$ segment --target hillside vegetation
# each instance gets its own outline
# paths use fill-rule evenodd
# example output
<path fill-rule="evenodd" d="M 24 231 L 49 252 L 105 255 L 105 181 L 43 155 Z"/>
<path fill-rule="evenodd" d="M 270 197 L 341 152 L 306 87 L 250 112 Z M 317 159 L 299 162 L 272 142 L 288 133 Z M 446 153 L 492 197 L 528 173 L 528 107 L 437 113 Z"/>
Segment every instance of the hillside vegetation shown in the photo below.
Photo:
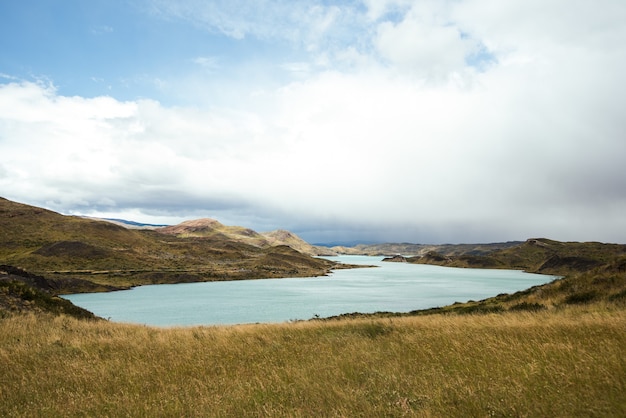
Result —
<path fill-rule="evenodd" d="M 501 294 L 484 300 L 458 303 L 448 306 L 410 312 L 408 315 L 425 315 L 437 313 L 455 313 L 459 314 L 503 312 L 507 311 L 536 311 L 559 308 L 570 305 L 580 305 L 596 303 L 606 303 L 624 307 L 626 303 L 626 245 L 591 242 L 562 242 L 546 239 L 530 239 L 525 242 L 509 248 L 497 250 L 479 256 L 468 254 L 453 256 L 430 251 L 423 256 L 413 257 L 396 256 L 385 259 L 386 261 L 436 265 L 461 268 L 486 268 L 519 269 L 534 273 L 548 274 L 562 277 L 549 283 L 511 294 Z M 395 316 L 402 314 L 386 312 L 379 312 L 371 315 L 359 313 L 342 315 L 338 318 L 352 317 Z"/>
<path fill-rule="evenodd" d="M 123 287 L 144 284 L 246 279 L 277 277 L 295 277 L 324 275 L 334 266 L 334 262 L 309 256 L 286 246 L 270 246 L 260 247 L 233 240 L 223 235 L 181 237 L 152 230 L 130 229 L 108 222 L 63 215 L 44 209 L 9 201 L 0 197 L 0 260 L 3 264 L 15 266 L 32 273 L 67 280 L 82 278 L 99 284 Z M 66 291 L 83 291 L 65 286 Z"/>
<path fill-rule="evenodd" d="M 223 239 L 242 243 L 261 248 L 283 245 L 288 246 L 302 253 L 314 256 L 332 256 L 337 254 L 335 252 L 325 247 L 314 246 L 308 243 L 296 235 L 286 230 L 278 230 L 267 232 L 257 232 L 251 229 L 239 226 L 227 226 L 222 224 L 216 220 L 208 218 L 186 221 L 179 224 L 155 229 L 157 231 L 164 234 L 173 235 L 181 238 L 198 237 L 219 239 Z"/>
<path fill-rule="evenodd" d="M 58 315 L 64 314 L 80 318 L 96 319 L 94 314 L 67 301 L 55 295 L 62 293 L 62 288 L 67 283 L 47 279 L 10 266 L 0 265 L 0 318 L 16 313 L 52 313 Z M 75 287 L 84 286 L 85 290 L 95 291 L 100 290 L 115 290 L 110 287 L 103 289 L 93 283 L 76 279 Z"/>
<path fill-rule="evenodd" d="M 522 269 L 526 271 L 536 273 L 565 275 L 572 272 L 576 273 L 589 271 L 595 268 L 603 267 L 607 269 L 626 269 L 626 245 L 594 242 L 561 242 L 543 238 L 539 239 L 529 239 L 525 242 L 508 248 L 495 250 L 479 255 L 471 253 L 451 254 L 431 251 L 421 256 L 405 258 L 407 262 L 422 264 L 432 264 L 451 267 L 493 268 Z"/>
<path fill-rule="evenodd" d="M 496 311 L 505 309 L 536 310 L 576 304 L 588 304 L 592 302 L 601 302 L 622 304 L 626 303 L 626 245 L 597 243 L 561 242 L 545 239 L 530 239 L 519 246 L 493 252 L 485 256 L 473 256 L 443 257 L 431 253 L 421 258 L 409 259 L 409 262 L 436 264 L 447 266 L 466 267 L 524 269 L 528 272 L 559 275 L 564 277 L 542 286 L 538 286 L 510 295 L 501 295 L 478 302 L 454 305 L 443 309 L 462 312 L 475 310 Z"/>
<path fill-rule="evenodd" d="M 334 246 L 329 249 L 339 254 L 378 256 L 391 256 L 398 255 L 419 257 L 433 251 L 447 256 L 470 255 L 484 255 L 500 249 L 515 247 L 523 242 L 518 241 L 509 241 L 511 242 L 468 244 L 424 244 L 402 243 L 359 244 L 352 247 L 342 246 Z"/>

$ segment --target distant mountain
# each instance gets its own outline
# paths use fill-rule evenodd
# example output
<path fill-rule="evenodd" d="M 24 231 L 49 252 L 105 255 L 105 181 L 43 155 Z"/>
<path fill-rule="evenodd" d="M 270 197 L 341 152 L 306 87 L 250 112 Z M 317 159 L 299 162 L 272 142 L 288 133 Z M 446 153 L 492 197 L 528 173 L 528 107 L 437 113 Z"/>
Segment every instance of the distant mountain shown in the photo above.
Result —
<path fill-rule="evenodd" d="M 440 244 L 384 243 L 373 243 L 367 244 L 356 242 L 346 242 L 341 245 L 322 244 L 310 244 L 292 232 L 280 229 L 268 232 L 257 232 L 249 228 L 238 226 L 227 226 L 212 218 L 204 218 L 185 221 L 176 225 L 157 225 L 140 223 L 121 219 L 101 218 L 88 218 L 105 220 L 112 223 L 132 229 L 148 229 L 182 238 L 210 238 L 227 239 L 261 248 L 266 248 L 279 245 L 285 245 L 305 254 L 316 256 L 354 255 L 385 256 L 401 255 L 408 256 L 421 256 L 433 251 L 447 255 L 482 255 L 498 249 L 508 248 L 519 245 L 523 241 L 515 241 L 500 243 L 472 244 Z"/>
<path fill-rule="evenodd" d="M 86 219 L 109 222 L 116 225 L 124 227 L 128 229 L 144 229 L 153 230 L 162 227 L 169 226 L 164 224 L 160 225 L 137 222 L 123 219 L 113 218 L 105 218 L 86 216 L 80 216 L 81 218 Z"/>
<path fill-rule="evenodd" d="M 358 245 L 369 245 L 380 244 L 380 242 L 366 242 L 359 240 L 353 240 L 349 241 L 335 241 L 320 243 L 312 243 L 312 245 L 330 248 L 335 247 L 354 247 Z"/>
<path fill-rule="evenodd" d="M 101 218 L 104 220 L 119 224 L 123 226 L 126 226 L 130 228 L 147 229 L 154 229 L 169 226 L 164 224 L 153 224 L 143 223 L 132 221 L 122 219 L 112 218 Z"/>

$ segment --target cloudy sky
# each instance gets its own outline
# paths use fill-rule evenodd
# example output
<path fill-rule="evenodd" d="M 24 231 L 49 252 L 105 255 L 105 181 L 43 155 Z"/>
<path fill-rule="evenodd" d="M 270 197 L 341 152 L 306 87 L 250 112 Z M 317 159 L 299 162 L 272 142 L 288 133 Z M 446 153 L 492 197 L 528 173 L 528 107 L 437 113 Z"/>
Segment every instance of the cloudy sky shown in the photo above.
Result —
<path fill-rule="evenodd" d="M 24 0 L 0 2 L 0 196 L 68 214 L 114 217 L 152 223 L 173 223 L 205 216 L 258 230 L 289 229 L 311 242 L 490 242 L 542 237 L 565 240 L 626 243 L 626 3 L 622 0 L 347 0 L 89 0 Z"/>

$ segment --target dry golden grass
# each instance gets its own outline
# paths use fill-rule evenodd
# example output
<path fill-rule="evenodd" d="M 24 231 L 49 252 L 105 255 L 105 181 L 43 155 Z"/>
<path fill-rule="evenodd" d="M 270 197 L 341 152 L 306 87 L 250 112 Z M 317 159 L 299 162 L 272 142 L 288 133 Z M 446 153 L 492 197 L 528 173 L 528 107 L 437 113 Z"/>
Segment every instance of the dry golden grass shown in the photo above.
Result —
<path fill-rule="evenodd" d="M 21 315 L 0 319 L 0 416 L 369 416 L 409 416 L 428 417 L 451 416 L 626 416 L 626 311 L 607 305 L 597 305 L 531 313 L 527 312 L 472 316 L 440 315 L 386 319 L 369 319 L 226 327 L 200 327 L 163 329 L 50 316 Z"/>

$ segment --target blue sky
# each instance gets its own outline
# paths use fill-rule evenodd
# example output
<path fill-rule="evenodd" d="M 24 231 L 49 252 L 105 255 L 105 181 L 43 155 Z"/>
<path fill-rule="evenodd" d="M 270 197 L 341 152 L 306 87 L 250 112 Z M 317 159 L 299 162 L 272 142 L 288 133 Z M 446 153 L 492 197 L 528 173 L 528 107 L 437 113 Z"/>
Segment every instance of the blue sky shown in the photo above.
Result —
<path fill-rule="evenodd" d="M 70 214 L 116 217 L 155 223 L 174 223 L 204 216 L 262 231 L 279 228 L 292 230 L 311 242 L 364 241 L 402 241 L 422 243 L 507 241 L 542 236 L 556 239 L 626 242 L 626 150 L 624 109 L 626 105 L 626 3 L 618 0 L 604 2 L 515 0 L 495 4 L 487 0 L 221 1 L 110 0 L 72 1 L 25 0 L 0 2 L 0 196 Z"/>
<path fill-rule="evenodd" d="M 190 102 L 176 92 L 168 91 L 163 85 L 167 80 L 194 75 L 219 76 L 218 67 L 223 71 L 236 72 L 237 65 L 254 60 L 260 56 L 269 61 L 272 51 L 261 42 L 254 39 L 241 42 L 221 33 L 160 12 L 148 2 L 136 1 L 51 1 L 27 0 L 23 2 L 6 2 L 1 5 L 3 24 L 0 29 L 2 37 L 2 67 L 6 74 L 28 80 L 41 78 L 53 82 L 60 94 L 90 97 L 105 95 L 121 100 L 132 100 L 145 97 L 158 99 L 165 104 Z"/>

